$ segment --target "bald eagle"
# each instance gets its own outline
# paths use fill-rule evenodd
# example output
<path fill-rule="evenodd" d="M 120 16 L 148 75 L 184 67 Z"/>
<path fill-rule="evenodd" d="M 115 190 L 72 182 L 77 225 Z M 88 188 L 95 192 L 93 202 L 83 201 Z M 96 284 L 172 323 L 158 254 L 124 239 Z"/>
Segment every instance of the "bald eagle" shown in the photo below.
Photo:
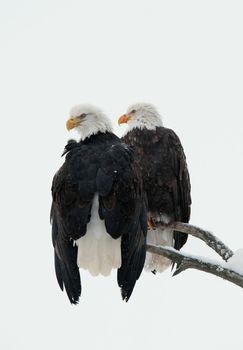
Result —
<path fill-rule="evenodd" d="M 79 105 L 71 108 L 71 115 L 66 125 L 68 130 L 76 128 L 80 135 L 80 141 L 69 141 L 63 153 L 66 157 L 64 163 L 54 176 L 52 186 L 52 196 L 53 200 L 51 211 L 52 237 L 54 249 L 56 278 L 61 289 L 64 287 L 71 303 L 77 303 L 81 294 L 81 284 L 79 268 L 87 269 L 94 276 L 100 274 L 106 276 L 110 274 L 112 269 L 117 269 L 117 279 L 123 299 L 127 301 L 130 296 L 143 268 L 146 254 L 146 234 L 147 230 L 146 215 L 146 199 L 143 193 L 141 177 L 134 161 L 134 155 L 130 148 L 121 142 L 119 138 L 112 133 L 111 123 L 105 114 L 97 108 L 90 105 Z"/>
<path fill-rule="evenodd" d="M 126 114 L 122 115 L 118 120 L 118 124 L 127 123 L 128 128 L 122 140 L 134 149 L 137 163 L 141 170 L 144 183 L 144 188 L 147 194 L 149 215 L 148 224 L 150 228 L 147 239 L 148 243 L 159 245 L 173 246 L 178 250 L 187 242 L 187 234 L 181 233 L 167 229 L 155 228 L 153 222 L 159 222 L 166 224 L 174 221 L 189 222 L 191 201 L 190 190 L 190 182 L 186 159 L 180 140 L 173 130 L 163 127 L 161 116 L 153 105 L 145 103 L 138 103 L 129 107 Z M 160 256 L 149 253 L 147 253 L 145 265 L 146 270 L 162 272 L 171 264 L 169 260 Z"/>

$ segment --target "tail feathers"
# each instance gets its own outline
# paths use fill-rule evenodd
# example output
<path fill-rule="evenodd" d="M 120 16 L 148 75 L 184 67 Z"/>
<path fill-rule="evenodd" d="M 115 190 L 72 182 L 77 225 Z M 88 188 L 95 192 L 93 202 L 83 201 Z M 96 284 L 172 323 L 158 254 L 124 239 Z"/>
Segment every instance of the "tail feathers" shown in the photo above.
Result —
<path fill-rule="evenodd" d="M 154 230 L 149 230 L 148 232 L 147 239 L 147 243 L 152 244 L 158 246 L 172 246 L 173 244 L 173 230 L 167 229 L 162 229 L 158 227 Z M 155 254 L 147 252 L 145 264 L 145 270 L 147 271 L 151 271 L 154 273 L 158 272 L 160 273 L 164 271 L 171 265 L 171 261 L 168 259 L 162 256 Z"/>
<path fill-rule="evenodd" d="M 111 273 L 112 269 L 118 269 L 121 265 L 121 239 L 119 238 L 115 240 L 111 236 L 106 233 L 102 233 L 101 237 L 96 237 L 93 233 L 88 231 L 85 236 L 81 237 L 76 243 L 78 247 L 78 254 L 77 263 L 79 267 L 87 270 L 92 274 L 90 275 L 96 276 L 100 274 L 104 276 L 108 276 Z"/>

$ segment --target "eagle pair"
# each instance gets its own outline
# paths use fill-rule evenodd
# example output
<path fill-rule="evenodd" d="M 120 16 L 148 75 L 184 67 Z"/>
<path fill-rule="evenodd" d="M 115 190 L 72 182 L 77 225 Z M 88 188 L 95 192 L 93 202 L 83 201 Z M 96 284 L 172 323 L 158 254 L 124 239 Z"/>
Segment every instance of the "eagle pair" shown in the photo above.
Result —
<path fill-rule="evenodd" d="M 81 294 L 81 284 L 79 268 L 87 269 L 92 275 L 109 275 L 112 269 L 117 269 L 117 279 L 123 299 L 128 301 L 144 266 L 146 270 L 162 272 L 171 263 L 163 257 L 146 252 L 146 242 L 158 245 L 174 246 L 178 251 L 185 243 L 188 235 L 167 229 L 162 229 L 157 225 L 153 227 L 154 222 L 160 222 L 164 224 L 175 221 L 189 222 L 191 201 L 190 192 L 190 182 L 184 152 L 179 139 L 172 130 L 164 127 L 159 113 L 153 105 L 145 103 L 138 103 L 128 108 L 127 113 L 119 118 L 118 123 L 127 123 L 129 129 L 121 140 L 113 133 L 111 123 L 107 116 L 99 109 L 90 105 L 77 105 L 71 109 L 71 115 L 66 125 L 68 130 L 76 128 L 80 135 L 80 142 L 70 140 L 66 146 L 63 155 L 67 155 L 65 161 L 54 177 L 52 187 L 52 195 L 53 199 L 51 211 L 52 236 L 55 258 L 55 270 L 60 289 L 65 289 L 71 303 L 76 304 Z"/>

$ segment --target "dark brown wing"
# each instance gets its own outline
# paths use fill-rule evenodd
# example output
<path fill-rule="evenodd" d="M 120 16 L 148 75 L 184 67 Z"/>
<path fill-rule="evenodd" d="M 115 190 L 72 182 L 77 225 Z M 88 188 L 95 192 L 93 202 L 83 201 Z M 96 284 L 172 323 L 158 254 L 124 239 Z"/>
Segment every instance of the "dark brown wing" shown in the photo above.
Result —
<path fill-rule="evenodd" d="M 190 217 L 191 203 L 191 188 L 189 174 L 187 166 L 186 159 L 183 148 L 179 139 L 177 135 L 171 130 L 168 130 L 168 137 L 169 151 L 171 162 L 171 166 L 174 172 L 175 176 L 175 181 L 172 180 L 171 186 L 175 211 L 174 210 L 175 221 L 180 221 L 185 223 L 189 222 Z M 174 239 L 175 243 L 174 245 L 175 249 L 179 250 L 186 242 L 187 238 L 187 234 L 179 233 L 181 232 L 174 231 Z"/>
<path fill-rule="evenodd" d="M 79 145 L 74 143 L 73 145 L 69 144 L 69 149 L 65 148 L 68 152 L 65 162 L 54 177 L 52 187 L 52 197 L 53 199 L 51 212 L 52 232 L 52 239 L 54 248 L 55 266 L 56 276 L 61 289 L 65 288 L 66 292 L 71 303 L 77 303 L 81 294 L 81 281 L 79 271 L 77 264 L 77 247 L 74 241 L 85 235 L 90 216 L 92 201 L 95 191 L 95 180 L 98 166 L 93 152 L 91 148 L 85 145 Z"/>
<path fill-rule="evenodd" d="M 59 285 L 62 290 L 65 287 L 66 292 L 71 303 L 76 304 L 78 301 L 81 294 L 81 283 L 79 271 L 77 264 L 77 247 L 74 241 L 86 233 L 86 226 L 89 219 L 91 204 L 91 200 L 82 200 L 79 195 L 78 184 L 73 176 L 71 176 L 69 169 L 69 163 L 65 162 L 53 179 L 52 192 L 53 200 L 51 212 L 52 232 L 52 238 L 54 249 L 55 269 L 56 275 Z"/>

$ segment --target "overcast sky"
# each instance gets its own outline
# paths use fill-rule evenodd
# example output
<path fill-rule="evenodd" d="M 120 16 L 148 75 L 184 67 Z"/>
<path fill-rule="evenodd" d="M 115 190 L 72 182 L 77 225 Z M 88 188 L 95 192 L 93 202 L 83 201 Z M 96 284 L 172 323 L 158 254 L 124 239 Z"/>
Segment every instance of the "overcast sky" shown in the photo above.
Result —
<path fill-rule="evenodd" d="M 242 214 L 243 180 L 243 106 L 242 102 L 243 90 L 243 1 L 206 0 L 202 1 L 125 0 L 121 1 L 27 0 L 2 0 L 0 4 L 0 29 L 1 147 L 1 234 L 0 256 L 1 286 L 0 309 L 0 348 L 4 350 L 83 349 L 173 349 L 242 349 L 243 289 L 200 271 L 187 271 L 172 279 L 169 271 L 161 275 L 143 274 L 136 286 L 130 301 L 126 304 L 121 300 L 115 274 L 108 278 L 94 278 L 81 271 L 83 291 L 79 306 L 71 306 L 65 294 L 59 290 L 54 273 L 49 216 L 51 201 L 50 188 L 53 175 L 64 161 L 60 156 L 67 140 L 76 134 L 67 134 L 65 123 L 73 104 L 87 102 L 100 106 L 112 118 L 116 132 L 121 136 L 126 126 L 117 127 L 117 119 L 132 102 L 145 101 L 155 104 L 163 116 L 164 125 L 175 130 L 183 143 L 191 176 L 193 201 L 191 222 L 212 231 L 234 250 L 243 246 Z M 191 237 L 183 251 L 215 258 L 215 253 Z"/>

